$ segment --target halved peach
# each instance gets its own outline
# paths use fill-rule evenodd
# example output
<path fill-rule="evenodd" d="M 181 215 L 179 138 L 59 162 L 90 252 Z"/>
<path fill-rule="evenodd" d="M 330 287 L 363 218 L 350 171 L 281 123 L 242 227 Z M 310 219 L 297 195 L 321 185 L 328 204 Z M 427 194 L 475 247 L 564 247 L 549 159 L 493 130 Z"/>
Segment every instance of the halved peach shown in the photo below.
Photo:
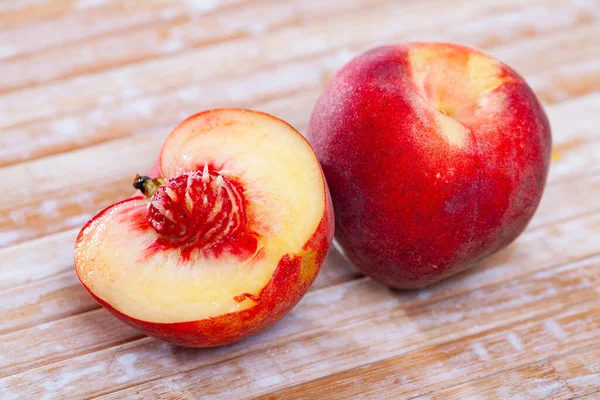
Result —
<path fill-rule="evenodd" d="M 291 126 L 267 114 L 237 109 L 220 109 L 194 115 L 181 123 L 167 138 L 152 177 L 138 177 L 133 185 L 144 193 L 109 206 L 85 225 L 79 235 L 75 247 L 75 269 L 84 287 L 103 305 L 126 323 L 155 338 L 179 345 L 195 347 L 215 346 L 230 343 L 254 334 L 275 322 L 295 306 L 313 282 L 325 258 L 333 236 L 333 212 L 328 190 L 319 164 L 308 142 Z"/>

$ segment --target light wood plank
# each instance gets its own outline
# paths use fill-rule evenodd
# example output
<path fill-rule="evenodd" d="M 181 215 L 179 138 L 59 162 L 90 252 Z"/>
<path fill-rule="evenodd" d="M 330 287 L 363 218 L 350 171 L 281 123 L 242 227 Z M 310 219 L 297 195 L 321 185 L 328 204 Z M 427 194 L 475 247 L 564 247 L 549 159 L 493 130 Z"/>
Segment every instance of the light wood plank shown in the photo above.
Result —
<path fill-rule="evenodd" d="M 74 1 L 61 0 L 57 1 L 47 0 L 21 0 L 19 1 L 8 1 L 0 2 L 0 31 L 5 31 L 9 28 L 38 23 L 55 18 L 59 18 L 68 13 L 73 11 Z"/>
<path fill-rule="evenodd" d="M 72 268 L 73 262 L 73 249 L 76 237 L 81 228 L 76 228 L 12 246 L 0 249 L 0 283 L 0 290 L 10 288 L 43 278 L 54 275 Z"/>
<path fill-rule="evenodd" d="M 307 124 L 312 109 L 318 96 L 318 90 L 305 91 L 314 86 L 319 77 L 313 74 L 306 74 L 303 79 L 296 81 L 285 80 L 286 73 L 298 73 L 298 68 L 280 67 L 238 78 L 230 78 L 228 82 L 207 85 L 203 88 L 185 89 L 161 95 L 157 98 L 141 98 L 125 104 L 119 104 L 93 109 L 74 116 L 37 122 L 12 129 L 5 129 L 0 138 L 0 167 L 17 162 L 55 154 L 128 136 L 145 136 L 160 129 L 167 133 L 183 119 L 201 110 L 223 106 L 252 108 L 277 115 L 295 126 Z M 238 88 L 237 98 L 230 99 L 231 85 Z M 314 65 L 301 64 L 300 67 L 314 68 Z M 266 84 L 255 86 L 256 80 Z M 272 83 L 265 81 L 270 75 Z"/>
<path fill-rule="evenodd" d="M 499 397 L 508 398 L 547 399 L 573 399 L 582 397 L 591 399 L 598 398 L 598 391 L 600 391 L 600 367 L 598 363 L 600 356 L 600 347 L 597 345 L 584 347 L 573 352 L 569 352 L 529 365 L 496 374 L 486 378 L 470 382 L 443 390 L 429 396 L 417 397 L 421 400 L 434 399 L 475 399 Z M 582 323 L 587 322 L 596 316 L 589 316 Z"/>
<path fill-rule="evenodd" d="M 122 397 L 145 398 L 152 394 L 159 396 L 174 392 L 211 399 L 252 398 L 286 386 L 303 382 L 390 357 L 408 353 L 422 347 L 435 345 L 542 315 L 582 301 L 597 299 L 597 292 L 593 289 L 584 289 L 585 284 L 575 283 L 576 277 L 583 270 L 568 272 L 556 268 L 550 273 L 488 287 L 415 308 L 402 304 L 402 295 L 396 295 L 396 306 L 388 310 L 381 302 L 370 306 L 371 313 L 342 324 L 337 323 L 329 325 L 328 319 L 321 323 L 328 325 L 320 333 L 305 337 L 295 338 L 281 344 L 277 343 L 265 351 L 258 351 L 235 357 L 229 360 L 146 383 L 106 396 L 114 399 Z M 363 296 L 363 291 L 346 294 L 341 301 L 351 303 L 350 297 Z M 589 271 L 597 271 L 600 266 L 597 262 Z M 515 297 L 513 293 L 522 294 Z"/>
<path fill-rule="evenodd" d="M 90 181 L 82 184 L 73 190 L 50 192 L 46 200 L 31 201 L 14 208 L 5 209 L 0 216 L 0 225 L 4 231 L 0 235 L 0 248 L 13 243 L 21 243 L 28 239 L 33 239 L 83 226 L 94 214 L 114 202 L 107 199 L 123 199 L 134 193 L 132 182 L 136 172 L 131 172 L 128 179 L 106 179 L 102 181 Z M 132 163 L 139 164 L 141 160 L 134 160 Z M 148 169 L 136 170 L 142 173 Z M 43 174 L 48 171 L 39 171 Z M 80 177 L 85 181 L 85 176 Z M 89 170 L 89 166 L 84 168 Z"/>
<path fill-rule="evenodd" d="M 525 40 L 513 40 L 491 48 L 490 52 L 496 57 L 517 69 L 520 74 L 531 79 L 542 70 L 555 70 L 555 67 L 576 64 L 596 58 L 600 51 L 600 44 L 589 40 L 589 35 L 596 35 L 600 30 L 599 20 L 600 15 L 590 14 L 581 14 L 582 18 L 590 20 L 586 23 L 572 14 L 577 10 L 572 1 L 558 11 L 555 4 L 548 4 L 543 8 L 535 9 L 529 8 L 528 10 L 531 16 L 535 15 L 539 18 L 548 13 L 564 12 L 563 18 L 572 22 L 572 26 L 565 25 L 563 29 L 559 29 L 530 36 L 525 36 Z M 554 26 L 557 20 L 553 20 L 549 25 Z M 530 62 L 533 58 L 537 62 Z M 527 29 L 521 25 L 521 29 Z M 548 51 L 549 47 L 553 51 Z"/>
<path fill-rule="evenodd" d="M 414 18 L 415 13 L 423 12 L 424 2 L 410 2 L 400 7 L 397 2 L 370 8 L 352 18 L 332 16 L 326 24 L 312 24 L 286 29 L 269 36 L 247 39 L 191 50 L 184 53 L 123 68 L 74 78 L 13 92 L 0 96 L 0 127 L 6 127 L 41 118 L 56 116 L 105 104 L 118 102 L 145 94 L 155 93 L 177 87 L 192 87 L 211 80 L 216 76 L 238 76 L 242 64 L 245 71 L 258 69 L 262 66 L 323 53 L 361 43 L 360 49 L 355 48 L 354 52 L 395 39 L 403 32 L 405 36 L 416 31 L 436 31 L 436 17 L 446 24 L 447 40 L 454 39 L 451 35 L 460 21 L 471 21 L 486 13 L 493 13 L 496 2 L 485 3 L 485 8 L 476 0 L 464 1 L 461 7 L 455 7 L 454 3 L 429 0 L 437 11 L 429 18 Z M 501 2 L 504 7 L 526 8 L 524 4 L 515 0 Z M 487 29 L 481 28 L 481 35 L 468 35 L 471 41 L 486 34 Z M 331 32 L 345 32 L 333 36 Z M 295 79 L 300 76 L 289 75 Z M 277 49 L 286 48 L 284 52 Z M 164 74 L 165 69 L 171 73 Z"/>
<path fill-rule="evenodd" d="M 504 251 L 492 257 L 481 267 L 439 284 L 430 289 L 399 294 L 400 298 L 390 295 L 389 291 L 365 278 L 309 293 L 295 310 L 275 327 L 255 337 L 241 343 L 236 349 L 250 351 L 254 349 L 252 343 L 262 346 L 279 341 L 293 341 L 300 335 L 315 336 L 319 331 L 350 324 L 359 324 L 370 315 L 379 311 L 384 312 L 392 307 L 424 307 L 428 304 L 457 296 L 475 296 L 475 292 L 483 294 L 490 292 L 489 286 L 508 287 L 518 282 L 524 286 L 536 287 L 534 283 L 524 283 L 528 280 L 518 278 L 583 256 L 588 250 L 598 251 L 592 232 L 597 231 L 600 226 L 600 215 L 552 227 L 529 235 L 529 242 L 523 239 Z M 77 316 L 52 323 L 42 334 L 53 337 L 58 341 L 65 340 L 62 332 L 68 332 L 69 337 L 78 337 L 71 345 L 73 353 L 81 352 L 103 339 L 102 331 L 96 332 L 101 338 L 87 331 L 86 324 L 80 321 Z M 137 358 L 144 359 L 143 364 L 147 366 L 144 379 L 156 379 L 165 366 L 164 348 L 157 350 L 155 341 L 143 341 L 135 352 Z M 2 364 L 2 369 L 6 369 L 16 362 L 20 365 L 37 362 L 37 355 L 30 352 L 16 354 Z M 11 336 L 17 342 L 35 342 L 38 331 L 32 328 L 27 336 L 22 332 L 0 336 L 0 342 L 9 344 Z M 111 353 L 124 350 L 120 348 L 106 350 L 84 359 L 98 361 L 104 357 L 115 358 Z M 585 270 L 578 263 L 562 269 L 573 272 L 559 274 L 567 279 L 578 270 Z M 471 299 L 472 303 L 460 302 L 458 309 L 480 301 Z M 555 268 L 539 274 L 553 275 L 557 273 Z M 51 361 L 53 354 L 46 353 L 43 359 Z M 545 251 L 531 251 L 534 246 Z M 194 368 L 199 365 L 193 364 L 186 367 Z M 127 350 L 127 354 L 134 354 L 133 350 Z M 317 342 L 329 343 L 330 339 Z M 396 304 L 399 298 L 403 306 Z M 505 295 L 512 292 L 506 288 Z M 103 309 L 97 313 L 106 313 Z M 440 311 L 440 317 L 446 313 Z"/>
<path fill-rule="evenodd" d="M 33 84 L 45 82 L 74 75 L 78 72 L 93 72 L 114 66 L 130 63 L 179 51 L 221 39 L 243 37 L 249 35 L 262 34 L 270 28 L 284 26 L 287 22 L 320 23 L 319 18 L 330 18 L 335 15 L 364 12 L 355 7 L 364 7 L 365 3 L 372 7 L 384 0 L 349 0 L 336 2 L 311 4 L 315 1 L 306 1 L 297 3 L 263 2 L 255 2 L 190 20 L 176 20 L 168 24 L 153 25 L 136 30 L 54 48 L 46 51 L 33 53 L 4 63 L 4 73 L 0 78 L 0 92 Z M 550 4 L 544 3 L 537 7 L 515 8 L 500 15 L 485 15 L 491 21 L 485 21 L 488 31 L 491 27 L 506 27 L 506 21 L 519 22 L 552 12 L 562 17 L 552 19 L 553 23 L 536 27 L 534 32 L 538 34 L 575 25 L 580 25 L 596 21 L 596 15 L 580 5 L 563 1 Z M 466 29 L 467 36 L 477 36 L 477 32 L 471 32 L 483 26 L 481 19 L 476 18 L 478 24 L 472 24 Z M 63 64 L 51 63 L 56 58 L 64 58 Z M 496 43 L 507 38 L 503 36 L 492 42 Z M 41 74 L 40 65 L 45 65 Z M 558 51 L 550 54 L 562 54 Z M 260 26 L 255 22 L 261 20 Z M 489 44 L 490 40 L 481 44 Z M 530 32 L 525 29 L 523 33 Z"/>
<path fill-rule="evenodd" d="M 546 187 L 542 200 L 534 217 L 528 227 L 528 230 L 543 226 L 548 226 L 571 218 L 595 213 L 600 211 L 600 203 L 594 200 L 600 197 L 600 175 L 574 177 L 564 181 L 560 181 Z"/>
<path fill-rule="evenodd" d="M 268 33 L 272 30 L 308 21 L 314 24 L 323 24 L 324 20 L 333 16 L 347 15 L 362 12 L 365 6 L 371 7 L 386 0 L 345 0 L 333 2 L 321 2 L 317 0 L 289 0 L 284 3 L 276 0 L 247 2 L 235 7 L 222 9 L 193 18 L 178 18 L 162 23 L 145 24 L 141 28 L 69 43 L 23 55 L 3 62 L 3 73 L 0 77 L 0 92 L 5 92 L 52 81 L 100 71 L 184 51 L 196 47 L 242 38 L 250 38 Z M 55 63 L 56 59 L 63 59 L 62 63 Z M 111 18 L 116 14 L 113 10 Z"/>
<path fill-rule="evenodd" d="M 20 124 L 10 129 L 6 128 L 0 138 L 0 165 L 7 165 L 15 162 L 71 149 L 150 129 L 158 125 L 173 125 L 180 119 L 199 110 L 221 104 L 238 105 L 256 107 L 256 97 L 279 95 L 284 91 L 313 90 L 315 98 L 324 81 L 350 57 L 376 44 L 408 40 L 411 33 L 403 24 L 394 23 L 389 27 L 400 31 L 383 35 L 382 39 L 372 38 L 365 43 L 364 35 L 343 35 L 331 37 L 328 30 L 317 24 L 321 30 L 307 35 L 305 27 L 294 28 L 262 39 L 246 39 L 247 43 L 236 41 L 224 45 L 195 50 L 204 65 L 213 59 L 222 68 L 216 69 L 220 74 L 211 78 L 209 83 L 203 82 L 176 84 L 174 88 L 161 90 L 156 94 L 145 93 L 148 85 L 131 90 L 140 94 L 122 101 L 100 100 L 96 108 L 68 113 L 59 112 L 50 118 Z M 555 64 L 559 59 L 547 56 L 548 52 L 533 49 L 552 47 L 564 48 L 569 41 L 585 40 L 599 30 L 597 26 L 584 26 L 546 36 L 543 43 L 526 39 L 521 51 L 520 41 L 498 49 L 497 55 L 518 69 L 529 65 L 530 57 L 537 57 L 537 73 Z M 455 40 L 474 45 L 484 38 L 454 21 L 442 23 L 443 29 L 435 29 L 437 40 Z M 454 12 L 470 21 L 476 21 L 479 27 L 489 25 L 498 30 L 494 37 L 498 37 L 506 30 L 504 25 L 495 22 L 499 15 L 465 15 L 461 8 L 453 7 Z M 232 79 L 230 74 L 222 74 L 223 62 L 237 56 L 232 69 L 241 64 L 255 71 L 249 75 Z M 584 47 L 572 46 L 561 55 L 565 58 L 591 58 L 597 53 Z M 199 62 L 192 59 L 187 62 L 172 60 L 180 65 L 171 79 L 183 79 L 194 72 L 180 68 L 193 69 Z M 298 43 L 294 54 L 275 53 L 268 48 L 281 41 Z M 125 82 L 126 78 L 113 76 L 108 82 L 102 82 L 102 88 L 112 87 L 111 94 L 119 92 L 118 82 Z M 541 96 L 551 98 L 557 89 L 540 80 Z M 371 23 L 390 13 L 382 6 L 369 12 L 375 13 L 366 23 Z M 23 75 L 23 67 L 15 67 L 16 76 L 5 76 L 12 83 Z M 260 78 L 266 74 L 279 82 L 268 85 Z M 135 79 L 144 79 L 144 66 L 140 65 Z M 301 114 L 308 120 L 312 103 Z M 574 75 L 568 81 L 581 82 L 580 75 Z M 433 31 L 430 24 L 419 28 L 426 32 Z M 266 52 L 271 58 L 257 57 L 257 52 Z M 347 25 L 349 19 L 341 14 L 338 19 Z M 161 84 L 165 80 L 152 77 L 153 84 Z M 291 64 L 272 67 L 274 61 Z M 301 56 L 309 59 L 292 61 L 288 59 Z M 532 22 L 533 16 L 524 15 L 520 17 Z M 271 68 L 286 70 L 282 73 L 272 72 Z M 235 49 L 239 46 L 247 50 L 244 54 Z M 298 62 L 306 69 L 292 68 Z M 512 6 L 508 11 L 525 12 Z M 97 73 L 87 79 L 101 79 Z M 317 77 L 310 84 L 306 77 Z M 91 80 L 84 90 L 92 88 Z M 519 18 L 520 14 L 515 15 L 508 13 L 513 18 Z M 346 28 L 333 26 L 336 31 Z M 526 8 L 527 12 L 539 10 Z M 328 28 L 335 21 L 328 21 Z M 61 88 L 63 95 L 69 92 Z M 36 70 L 35 76 L 41 76 Z"/>
<path fill-rule="evenodd" d="M 111 199 L 125 198 L 135 191 L 130 185 L 135 174 L 147 172 L 155 159 L 166 134 L 148 136 L 144 141 L 129 139 L 87 148 L 55 157 L 38 159 L 33 162 L 17 164 L 0 170 L 0 175 L 6 178 L 7 187 L 20 188 L 11 196 L 6 196 L 0 202 L 0 227 L 0 247 L 41 236 L 32 232 L 38 231 L 43 234 L 49 234 L 83 225 L 93 214 L 111 203 Z M 10 207 L 10 203 L 16 201 L 21 203 L 18 207 Z M 54 213 L 47 210 L 60 211 Z"/>
<path fill-rule="evenodd" d="M 114 7 L 113 11 L 123 13 L 125 10 L 123 2 L 116 0 L 57 0 L 21 0 L 17 1 L 4 1 L 0 2 L 0 32 L 8 31 L 15 27 L 29 26 L 43 22 L 48 22 L 54 19 L 55 27 L 60 27 L 61 19 L 70 15 L 74 14 L 80 17 L 84 14 Z M 135 13 L 134 4 L 143 10 L 145 5 L 155 8 L 161 4 L 166 5 L 172 0 L 158 0 L 142 1 L 134 0 L 129 2 L 128 13 Z M 72 32 L 71 34 L 80 35 L 81 33 Z"/>
<path fill-rule="evenodd" d="M 0 377 L 3 377 L 80 355 L 142 338 L 142 334 L 126 325 L 111 315 L 104 309 L 95 309 L 88 312 L 84 312 L 73 317 L 41 324 L 16 332 L 2 335 L 2 341 L 0 345 L 1 362 Z M 95 341 L 79 340 L 83 336 L 91 335 L 95 337 Z M 35 356 L 32 357 L 32 343 L 35 343 Z M 35 337 L 35 341 L 29 340 Z"/>
<path fill-rule="evenodd" d="M 579 396 L 574 398 L 574 399 L 581 400 L 596 400 L 600 399 L 600 391 L 586 395 Z"/>
<path fill-rule="evenodd" d="M 596 92 L 560 103 L 546 108 L 547 113 L 551 124 L 553 136 L 553 159 L 548 182 L 566 181 L 576 175 L 582 175 L 591 176 L 600 171 L 600 144 L 598 140 L 600 136 L 600 131 L 593 122 L 596 115 L 600 115 L 600 92 Z"/>
<path fill-rule="evenodd" d="M 157 0 L 50 0 L 28 4 L 18 2 L 12 7 L 6 7 L 0 10 L 0 60 L 20 56 L 45 49 L 91 38 L 109 33 L 120 32 L 150 24 L 154 24 L 179 18 L 191 18 L 200 14 L 213 12 L 217 9 L 237 4 L 248 0 L 197 0 L 189 1 Z"/>
<path fill-rule="evenodd" d="M 16 331 L 79 314 L 99 308 L 100 306 L 85 290 L 79 282 L 71 264 L 70 270 L 60 273 L 48 278 L 39 280 L 26 285 L 0 291 L 0 299 L 2 303 L 0 310 L 1 317 L 0 322 L 0 334 Z M 22 337 L 16 335 L 18 340 L 24 339 L 26 335 Z"/>
<path fill-rule="evenodd" d="M 528 365 L 551 356 L 570 354 L 573 349 L 585 348 L 595 343 L 600 331 L 600 301 L 596 300 L 576 305 L 568 309 L 543 315 L 536 319 L 496 329 L 436 346 L 428 347 L 410 353 L 329 376 L 266 395 L 260 399 L 284 400 L 289 399 L 363 399 L 390 398 L 407 399 L 428 394 L 437 399 L 440 392 L 449 394 L 448 398 L 462 399 L 466 396 L 486 393 L 484 398 L 505 398 L 518 393 L 528 393 L 532 395 L 538 390 L 546 390 L 555 385 L 563 394 L 571 391 L 561 383 L 560 374 L 548 374 L 544 380 L 527 384 L 523 379 L 506 379 L 514 375 L 503 371 L 529 369 Z M 498 388 L 498 382 L 513 390 L 511 394 L 506 393 Z M 496 373 L 495 385 L 486 384 L 491 378 L 483 378 Z M 539 394 L 532 396 L 546 399 L 553 398 L 549 393 L 544 397 Z M 453 385 L 452 390 L 440 390 Z"/>
<path fill-rule="evenodd" d="M 555 102 L 589 93 L 592 90 L 596 90 L 600 84 L 600 79 L 598 72 L 600 65 L 600 60 L 596 59 L 591 59 L 584 62 L 564 65 L 563 67 L 554 70 L 546 71 L 538 76 L 534 77 L 531 82 L 534 87 L 539 88 L 543 87 L 548 89 L 544 98 L 548 102 Z M 572 80 L 567 77 L 576 75 L 580 76 L 580 80 Z"/>
<path fill-rule="evenodd" d="M 561 183 L 577 177 L 590 177 L 597 174 L 600 170 L 600 141 L 587 141 L 576 142 L 575 139 L 572 143 L 564 146 L 557 144 L 554 148 L 553 160 L 548 179 L 548 184 Z"/>

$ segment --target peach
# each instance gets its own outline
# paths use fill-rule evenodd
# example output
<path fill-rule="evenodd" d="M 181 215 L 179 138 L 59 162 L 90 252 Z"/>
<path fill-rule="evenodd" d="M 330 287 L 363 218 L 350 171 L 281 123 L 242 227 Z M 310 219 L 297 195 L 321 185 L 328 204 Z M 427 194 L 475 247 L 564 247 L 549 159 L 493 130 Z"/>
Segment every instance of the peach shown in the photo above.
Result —
<path fill-rule="evenodd" d="M 433 283 L 476 265 L 478 261 L 508 245 L 522 232 L 532 217 L 540 201 L 547 177 L 551 150 L 551 133 L 548 120 L 537 98 L 522 77 L 505 64 L 476 50 L 457 45 L 441 43 L 409 43 L 373 49 L 357 57 L 342 68 L 328 85 L 316 104 L 309 127 L 308 137 L 321 163 L 330 188 L 336 215 L 336 242 L 347 257 L 363 272 L 381 283 L 397 288 L 415 288 Z"/>
<path fill-rule="evenodd" d="M 295 306 L 313 282 L 323 263 L 333 237 L 334 218 L 328 189 L 318 161 L 307 141 L 291 126 L 267 114 L 237 109 L 220 109 L 194 115 L 177 126 L 166 140 L 150 177 L 136 177 L 133 186 L 143 192 L 107 207 L 85 225 L 78 236 L 75 248 L 75 269 L 82 284 L 99 302 L 123 321 L 149 336 L 181 346 L 204 347 L 228 344 L 256 333 L 277 321 Z"/>

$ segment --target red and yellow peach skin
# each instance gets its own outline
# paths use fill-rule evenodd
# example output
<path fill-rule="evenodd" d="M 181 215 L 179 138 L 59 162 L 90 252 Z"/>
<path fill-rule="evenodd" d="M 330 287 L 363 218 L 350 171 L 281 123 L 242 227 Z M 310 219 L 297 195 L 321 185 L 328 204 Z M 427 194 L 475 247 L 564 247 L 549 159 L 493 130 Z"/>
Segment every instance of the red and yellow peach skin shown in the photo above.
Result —
<path fill-rule="evenodd" d="M 524 230 L 539 204 L 547 177 L 551 150 L 551 133 L 548 120 L 540 103 L 524 79 L 508 66 L 478 51 L 458 45 L 439 43 L 410 43 L 373 49 L 349 62 L 329 84 L 316 104 L 309 127 L 308 137 L 322 165 L 330 188 L 336 215 L 336 240 L 347 257 L 362 271 L 381 283 L 398 288 L 415 288 L 433 283 L 476 265 L 479 260 L 507 246 Z"/>

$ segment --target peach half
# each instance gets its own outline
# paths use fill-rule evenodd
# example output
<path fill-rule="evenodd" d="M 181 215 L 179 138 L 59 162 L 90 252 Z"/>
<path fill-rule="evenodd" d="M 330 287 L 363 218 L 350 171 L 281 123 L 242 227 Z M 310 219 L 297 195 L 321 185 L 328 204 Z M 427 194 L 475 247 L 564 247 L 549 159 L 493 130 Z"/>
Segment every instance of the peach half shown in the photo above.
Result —
<path fill-rule="evenodd" d="M 135 177 L 134 186 L 142 192 L 108 207 L 89 221 L 80 232 L 75 245 L 75 269 L 82 284 L 100 303 L 126 323 L 148 335 L 173 344 L 192 347 L 207 347 L 231 343 L 256 333 L 277 321 L 297 304 L 313 282 L 325 258 L 333 236 L 334 219 L 330 197 L 321 168 L 308 142 L 290 125 L 268 114 L 238 109 L 220 109 L 193 115 L 175 128 L 163 145 L 158 162 L 153 171 L 158 177 Z"/>

